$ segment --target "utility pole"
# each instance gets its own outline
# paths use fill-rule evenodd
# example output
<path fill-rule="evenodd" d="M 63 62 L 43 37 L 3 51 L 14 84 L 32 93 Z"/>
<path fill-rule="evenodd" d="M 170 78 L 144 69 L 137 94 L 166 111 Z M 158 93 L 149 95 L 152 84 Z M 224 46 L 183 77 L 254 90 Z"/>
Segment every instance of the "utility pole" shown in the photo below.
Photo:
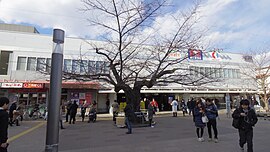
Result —
<path fill-rule="evenodd" d="M 53 43 L 52 62 L 51 66 L 50 87 L 48 107 L 48 117 L 47 122 L 46 139 L 46 143 L 45 152 L 58 152 L 59 136 L 59 128 L 60 106 L 61 99 L 62 79 L 62 72 L 63 56 L 63 52 L 64 36 L 65 34 L 63 30 L 59 29 L 54 29 L 53 32 Z"/>

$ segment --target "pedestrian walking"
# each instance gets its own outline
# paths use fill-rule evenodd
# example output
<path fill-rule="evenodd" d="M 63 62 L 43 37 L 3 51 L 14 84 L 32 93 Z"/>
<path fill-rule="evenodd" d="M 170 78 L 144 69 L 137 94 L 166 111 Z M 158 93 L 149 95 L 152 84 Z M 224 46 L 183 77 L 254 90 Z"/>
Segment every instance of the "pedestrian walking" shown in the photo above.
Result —
<path fill-rule="evenodd" d="M 133 120 L 134 116 L 134 112 L 131 104 L 129 102 L 124 109 L 125 115 L 125 125 L 126 125 L 128 129 L 128 133 L 127 131 L 126 134 L 132 134 L 132 130 L 131 121 Z"/>
<path fill-rule="evenodd" d="M 113 112 L 113 119 L 115 125 L 116 123 L 116 117 L 118 116 L 119 108 L 119 103 L 118 105 L 117 100 L 114 100 L 114 101 L 111 106 L 112 106 Z"/>
<path fill-rule="evenodd" d="M 13 126 L 14 122 L 14 117 L 13 119 L 14 115 L 14 111 L 16 111 L 17 107 L 16 102 L 17 104 L 17 101 L 13 101 L 9 109 L 9 122 L 10 126 Z"/>
<path fill-rule="evenodd" d="M 202 118 L 204 114 L 205 116 L 205 109 L 204 105 L 201 100 L 198 100 L 196 103 L 196 105 L 194 109 L 194 120 L 196 128 L 196 132 L 198 139 L 198 141 L 203 142 L 204 140 L 203 136 L 204 132 L 204 128 L 206 125 L 207 124 L 203 123 Z"/>
<path fill-rule="evenodd" d="M 172 108 L 172 111 L 173 117 L 177 117 L 177 111 L 178 103 L 178 99 L 174 99 L 176 100 L 173 100 L 171 104 Z"/>
<path fill-rule="evenodd" d="M 5 97 L 1 97 L 0 100 L 0 152 L 7 152 L 7 150 L 9 143 L 7 142 L 8 136 L 8 132 L 9 116 L 7 111 L 8 109 L 9 99 Z"/>
<path fill-rule="evenodd" d="M 196 101 L 193 97 L 190 101 L 190 111 L 192 114 L 193 116 L 194 109 L 196 105 Z M 189 114 L 190 116 L 190 113 Z"/>
<path fill-rule="evenodd" d="M 71 106 L 70 111 L 70 117 L 69 124 L 71 124 L 71 120 L 73 124 L 75 124 L 77 111 L 78 106 L 78 102 L 75 100 L 74 100 Z"/>
<path fill-rule="evenodd" d="M 238 125 L 239 139 L 239 145 L 241 150 L 244 151 L 244 144 L 247 143 L 247 152 L 253 152 L 253 128 L 257 122 L 258 120 L 255 112 L 254 109 L 250 108 L 249 105 L 250 104 L 249 100 L 245 99 L 240 101 L 240 107 L 235 110 L 232 115 L 233 119 L 235 119 L 238 121 L 239 127 Z"/>
<path fill-rule="evenodd" d="M 71 105 L 72 105 L 71 101 L 68 101 L 66 107 L 66 122 L 70 121 L 69 120 L 70 113 Z"/>
<path fill-rule="evenodd" d="M 62 114 L 63 108 L 63 103 L 61 101 L 60 110 L 59 119 L 60 129 L 65 129 L 63 126 Z"/>
<path fill-rule="evenodd" d="M 154 112 L 154 108 L 149 102 L 148 107 L 148 112 L 147 110 L 148 114 L 149 126 L 151 127 L 155 127 L 152 125 L 152 123 Z"/>
<path fill-rule="evenodd" d="M 183 114 L 184 117 L 187 112 L 187 107 L 184 99 L 182 99 L 181 103 L 180 103 Z"/>
<path fill-rule="evenodd" d="M 84 122 L 85 116 L 86 111 L 87 107 L 88 106 L 86 101 L 83 101 L 83 104 L 81 106 L 81 112 L 82 122 Z"/>
<path fill-rule="evenodd" d="M 154 115 L 155 113 L 156 112 L 160 111 L 158 109 L 158 105 L 157 101 L 153 98 L 151 102 L 151 103 L 154 108 Z"/>
<path fill-rule="evenodd" d="M 208 141 L 212 141 L 213 140 L 212 137 L 212 129 L 213 127 L 214 135 L 214 142 L 217 143 L 218 143 L 218 137 L 217 124 L 217 120 L 216 120 L 218 112 L 217 109 L 217 108 L 214 104 L 212 99 L 211 101 L 208 97 L 206 100 L 206 115 L 208 119 L 207 126 L 208 130 L 208 134 L 209 138 Z"/>

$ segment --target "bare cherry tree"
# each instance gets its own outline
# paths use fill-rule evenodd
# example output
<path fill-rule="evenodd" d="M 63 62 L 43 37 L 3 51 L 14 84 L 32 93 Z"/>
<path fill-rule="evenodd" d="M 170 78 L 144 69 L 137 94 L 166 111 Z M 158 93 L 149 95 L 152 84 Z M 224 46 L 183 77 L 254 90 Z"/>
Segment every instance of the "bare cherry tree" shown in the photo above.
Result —
<path fill-rule="evenodd" d="M 140 90 L 144 87 L 150 88 L 161 83 L 166 84 L 172 83 L 176 84 L 198 86 L 208 83 L 217 81 L 217 79 L 211 77 L 211 73 L 200 73 L 189 68 L 187 50 L 191 48 L 200 48 L 203 35 L 205 31 L 202 27 L 197 26 L 199 19 L 198 15 L 199 3 L 194 2 L 189 10 L 178 11 L 177 15 L 168 15 L 162 16 L 164 12 L 163 9 L 169 6 L 166 0 L 145 1 L 135 0 L 82 0 L 83 6 L 82 10 L 86 13 L 90 13 L 88 20 L 91 26 L 95 27 L 103 34 L 98 37 L 105 42 L 100 44 L 88 41 L 87 42 L 96 53 L 103 58 L 105 64 L 104 69 L 108 68 L 110 72 L 90 72 L 83 74 L 72 74 L 67 77 L 84 80 L 92 80 L 96 79 L 101 80 L 114 86 L 115 92 L 124 91 L 126 98 L 127 104 L 133 104 L 134 108 L 138 111 L 140 98 Z M 166 17 L 173 18 L 169 22 L 160 27 L 160 25 Z M 192 55 L 197 57 L 201 52 L 196 52 Z M 164 28 L 169 30 L 164 33 Z"/>
<path fill-rule="evenodd" d="M 263 50 L 251 51 L 249 52 L 247 56 L 245 56 L 246 60 L 250 62 L 249 66 L 242 67 L 243 71 L 243 74 L 254 80 L 258 83 L 257 84 L 261 92 L 260 94 L 259 94 L 263 102 L 265 107 L 264 107 L 268 112 L 269 108 L 268 105 L 267 94 L 269 94 L 270 76 L 270 53 L 269 51 L 265 51 L 265 49 L 261 49 Z"/>

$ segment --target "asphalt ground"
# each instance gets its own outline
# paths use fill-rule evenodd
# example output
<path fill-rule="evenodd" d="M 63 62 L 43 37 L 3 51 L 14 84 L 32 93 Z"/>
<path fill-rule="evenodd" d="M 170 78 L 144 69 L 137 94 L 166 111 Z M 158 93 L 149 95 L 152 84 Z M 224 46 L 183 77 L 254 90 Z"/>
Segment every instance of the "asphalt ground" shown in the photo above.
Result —
<path fill-rule="evenodd" d="M 157 123 L 154 128 L 149 127 L 133 128 L 133 134 L 128 135 L 124 133 L 128 130 L 125 128 L 117 128 L 113 123 L 109 115 L 99 116 L 96 123 L 77 122 L 74 124 L 63 123 L 66 129 L 59 131 L 59 152 L 177 152 L 240 152 L 238 144 L 238 131 L 231 127 L 232 118 L 227 118 L 222 113 L 218 121 L 219 143 L 207 142 L 208 136 L 206 128 L 205 129 L 204 134 L 205 142 L 198 142 L 196 136 L 194 124 L 191 116 L 183 117 L 184 116 L 173 117 L 167 114 L 164 115 L 157 115 L 154 119 Z M 9 152 L 41 152 L 45 150 L 46 127 L 46 121 L 23 121 L 20 126 L 9 127 L 9 139 L 10 143 Z M 268 119 L 260 118 L 258 123 L 254 129 L 254 152 L 260 152 L 269 151 L 270 129 L 270 122 Z"/>

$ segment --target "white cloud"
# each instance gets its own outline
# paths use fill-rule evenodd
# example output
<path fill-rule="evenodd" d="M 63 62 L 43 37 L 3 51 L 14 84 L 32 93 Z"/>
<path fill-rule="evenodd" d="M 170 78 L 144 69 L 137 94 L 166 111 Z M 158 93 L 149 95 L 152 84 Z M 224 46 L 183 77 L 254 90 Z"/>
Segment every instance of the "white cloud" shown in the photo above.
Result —
<path fill-rule="evenodd" d="M 209 27 L 209 33 L 207 33 L 207 40 L 210 41 L 212 46 L 223 48 L 230 52 L 234 51 L 249 50 L 253 48 L 257 48 L 270 42 L 270 35 L 268 18 L 270 18 L 270 12 L 268 6 L 270 6 L 270 0 L 244 0 L 203 0 L 203 4 L 198 14 L 202 16 L 202 21 L 199 25 L 203 27 Z M 40 26 L 46 28 L 61 28 L 65 30 L 67 35 L 72 36 L 95 38 L 99 35 L 106 34 L 99 29 L 101 28 L 89 26 L 89 24 L 86 20 L 87 17 L 95 17 L 113 26 L 114 26 L 114 22 L 100 14 L 94 13 L 96 14 L 83 13 L 78 10 L 83 7 L 81 0 L 17 0 L 0 0 L 0 21 L 7 23 L 26 23 Z M 189 0 L 183 1 L 173 1 L 171 0 L 170 3 L 174 3 L 179 6 L 174 6 L 174 11 L 169 14 L 163 14 L 156 19 L 153 25 L 154 28 L 158 28 L 160 33 L 168 36 L 173 30 L 175 26 L 171 15 L 179 12 L 176 10 L 183 10 L 182 6 L 189 6 L 190 2 Z M 155 32 L 152 28 L 148 28 L 144 30 L 145 35 L 150 35 Z"/>

